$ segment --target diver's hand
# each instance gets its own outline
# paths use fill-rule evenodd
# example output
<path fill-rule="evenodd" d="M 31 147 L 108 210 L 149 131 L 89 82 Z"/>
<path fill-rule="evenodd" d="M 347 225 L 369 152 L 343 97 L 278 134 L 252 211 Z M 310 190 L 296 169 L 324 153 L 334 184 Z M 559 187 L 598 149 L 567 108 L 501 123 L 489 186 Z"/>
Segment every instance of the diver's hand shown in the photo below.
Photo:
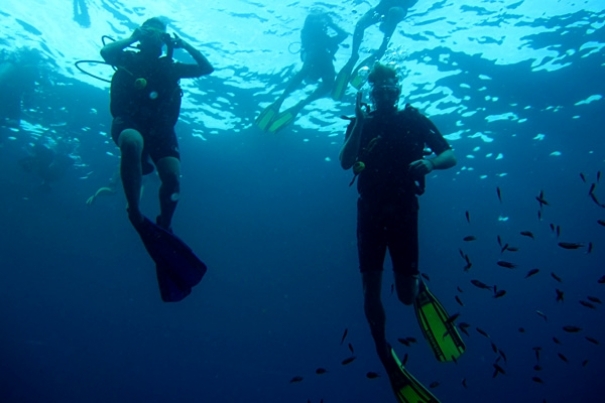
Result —
<path fill-rule="evenodd" d="M 362 99 L 363 94 L 360 90 L 356 95 L 356 101 L 355 112 L 356 118 L 357 123 L 361 123 L 360 124 L 364 122 L 366 118 L 366 113 L 363 108 Z"/>
<path fill-rule="evenodd" d="M 172 34 L 174 35 L 170 38 L 175 49 L 184 48 L 186 47 L 187 43 L 175 33 Z"/>
<path fill-rule="evenodd" d="M 413 177 L 418 177 L 423 176 L 433 171 L 435 167 L 434 163 L 430 160 L 424 159 L 420 159 L 410 163 L 409 167 L 409 171 Z"/>

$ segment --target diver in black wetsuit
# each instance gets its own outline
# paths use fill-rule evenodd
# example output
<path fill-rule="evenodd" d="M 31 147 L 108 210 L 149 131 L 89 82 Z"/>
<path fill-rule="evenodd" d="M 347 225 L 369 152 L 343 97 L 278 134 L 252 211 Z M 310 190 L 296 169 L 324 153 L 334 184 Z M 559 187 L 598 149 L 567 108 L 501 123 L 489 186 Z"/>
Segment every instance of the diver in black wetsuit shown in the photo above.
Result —
<path fill-rule="evenodd" d="M 430 120 L 408 104 L 404 110 L 399 110 L 397 105 L 401 90 L 396 72 L 393 68 L 376 63 L 369 77 L 372 98 L 375 110 L 368 114 L 361 104 L 361 92 L 357 93 L 356 116 L 347 129 L 345 142 L 340 154 L 341 165 L 345 169 L 352 168 L 358 180 L 358 204 L 357 231 L 359 262 L 363 285 L 365 315 L 369 323 L 379 357 L 390 376 L 397 373 L 390 355 L 390 349 L 385 334 L 385 314 L 381 299 L 381 291 L 383 264 L 387 248 L 392 260 L 398 299 L 407 306 L 413 304 L 418 292 L 418 204 L 417 195 L 423 192 L 424 176 L 436 169 L 446 169 L 456 165 L 456 158 L 448 143 Z M 425 144 L 438 156 L 431 159 L 422 158 Z"/>
<path fill-rule="evenodd" d="M 158 18 L 151 18 L 133 32 L 131 37 L 110 43 L 102 48 L 101 55 L 106 62 L 117 67 L 111 83 L 111 102 L 110 107 L 113 118 L 111 131 L 112 137 L 121 150 L 121 160 L 120 173 L 128 205 L 129 218 L 135 227 L 144 221 L 139 208 L 142 175 L 149 173 L 154 169 L 148 161 L 149 157 L 155 165 L 162 183 L 160 189 L 160 203 L 161 213 L 156 220 L 157 224 L 166 229 L 170 229 L 172 217 L 179 198 L 180 164 L 180 156 L 174 127 L 179 117 L 182 92 L 178 81 L 183 78 L 193 78 L 212 73 L 214 69 L 203 55 L 184 40 L 176 36 L 172 38 L 166 32 L 166 25 Z M 183 48 L 192 56 L 197 64 L 186 64 L 172 61 L 171 56 L 161 56 L 164 43 L 168 46 L 169 54 L 173 48 Z M 139 41 L 139 52 L 124 50 L 129 46 Z"/>

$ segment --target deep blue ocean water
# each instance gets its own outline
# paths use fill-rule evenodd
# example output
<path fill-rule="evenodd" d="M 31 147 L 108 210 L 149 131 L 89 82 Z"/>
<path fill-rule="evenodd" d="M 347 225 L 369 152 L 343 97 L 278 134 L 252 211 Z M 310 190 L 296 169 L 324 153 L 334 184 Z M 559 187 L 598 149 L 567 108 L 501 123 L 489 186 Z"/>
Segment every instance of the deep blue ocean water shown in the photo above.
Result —
<path fill-rule="evenodd" d="M 306 108 L 295 123 L 276 135 L 261 132 L 252 124 L 260 111 L 278 96 L 301 63 L 296 50 L 302 23 L 310 8 L 321 4 L 341 27 L 351 33 L 358 17 L 377 1 L 273 2 L 228 1 L 206 6 L 173 1 L 151 6 L 143 2 L 76 0 L 79 16 L 74 16 L 72 5 L 51 1 L 7 1 L 0 8 L 2 61 L 29 48 L 41 54 L 35 86 L 24 98 L 20 123 L 3 121 L 0 132 L 0 402 L 342 402 L 396 402 L 377 356 L 363 312 L 355 233 L 356 190 L 347 186 L 353 174 L 341 170 L 337 159 L 347 123 L 338 116 L 353 114 L 354 91 L 350 89 L 342 103 L 323 98 Z M 407 367 L 423 384 L 440 383 L 431 391 L 443 402 L 604 402 L 605 308 L 596 302 L 594 310 L 579 304 L 590 296 L 605 300 L 605 285 L 597 282 L 605 273 L 605 208 L 593 202 L 588 191 L 605 204 L 605 158 L 604 128 L 605 1 L 442 1 L 420 0 L 395 32 L 385 60 L 397 63 L 403 76 L 404 98 L 430 117 L 450 141 L 458 158 L 457 167 L 428 175 L 426 194 L 420 198 L 420 270 L 430 277 L 429 286 L 451 313 L 461 312 L 460 321 L 470 323 L 467 350 L 456 365 L 437 363 L 422 336 L 412 310 L 389 295 L 392 276 L 388 260 L 385 264 L 384 293 L 388 336 L 400 356 L 409 354 Z M 210 270 L 186 300 L 168 305 L 160 301 L 152 262 L 127 219 L 122 191 L 87 206 L 85 200 L 114 175 L 120 154 L 107 134 L 110 124 L 108 84 L 81 73 L 73 64 L 78 60 L 100 60 L 101 36 L 124 37 L 146 18 L 162 14 L 174 22 L 169 26 L 199 48 L 218 69 L 212 76 L 182 82 L 185 92 L 182 118 L 177 127 L 182 157 L 182 195 L 172 227 L 206 262 Z M 61 145 L 74 163 L 47 187 L 39 176 L 24 171 L 19 163 L 41 142 Z M 150 217 L 156 216 L 158 180 L 151 175 L 145 186 L 141 210 Z M 506 353 L 505 374 L 492 378 L 496 358 L 490 342 Z M 472 278 L 508 291 L 501 299 L 470 284 Z M 376 27 L 368 29 L 362 53 L 381 41 Z M 350 51 L 350 36 L 336 55 L 337 70 L 346 62 Z M 111 68 L 90 64 L 82 67 L 105 78 L 111 76 Z M 351 354 L 346 344 L 352 343 L 357 359 L 344 367 L 340 362 Z M 474 266 L 466 273 L 459 249 L 470 256 Z M 406 348 L 396 338 L 414 336 L 419 342 Z M 502 253 L 496 237 L 520 250 Z M 578 250 L 562 249 L 558 242 L 582 243 Z M 519 265 L 512 270 L 496 266 L 499 259 Z M 568 324 L 583 329 L 574 335 L 561 330 Z M 535 347 L 541 347 L 540 371 L 536 371 Z M 542 192 L 549 205 L 540 209 L 536 197 Z M 556 302 L 556 288 L 564 292 L 565 301 Z M 366 379 L 368 370 L 380 373 L 379 379 Z M 477 332 L 476 326 L 490 333 L 490 341 Z M 541 272 L 527 279 L 527 272 L 536 267 Z M 338 344 L 345 328 L 348 340 Z M 530 230 L 536 239 L 519 235 Z M 316 376 L 319 367 L 329 372 Z"/>

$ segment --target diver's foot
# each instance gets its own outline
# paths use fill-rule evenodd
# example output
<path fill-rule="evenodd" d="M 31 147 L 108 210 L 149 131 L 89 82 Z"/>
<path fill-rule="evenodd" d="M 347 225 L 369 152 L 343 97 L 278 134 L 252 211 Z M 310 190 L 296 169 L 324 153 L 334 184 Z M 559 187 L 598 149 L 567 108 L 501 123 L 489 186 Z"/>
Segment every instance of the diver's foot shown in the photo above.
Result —
<path fill-rule="evenodd" d="M 128 217 L 130 221 L 135 228 L 140 226 L 144 221 L 144 217 L 140 211 L 140 210 L 136 209 L 132 209 L 128 208 L 127 210 L 128 214 Z"/>

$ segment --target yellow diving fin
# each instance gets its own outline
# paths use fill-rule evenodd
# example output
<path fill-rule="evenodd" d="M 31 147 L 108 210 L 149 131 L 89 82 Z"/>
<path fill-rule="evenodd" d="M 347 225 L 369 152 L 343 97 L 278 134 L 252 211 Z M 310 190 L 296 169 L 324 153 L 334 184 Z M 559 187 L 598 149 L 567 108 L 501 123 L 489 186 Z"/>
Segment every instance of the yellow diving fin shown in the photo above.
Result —
<path fill-rule="evenodd" d="M 440 362 L 455 361 L 465 352 L 465 344 L 457 329 L 453 320 L 448 320 L 449 316 L 446 310 L 433 294 L 428 289 L 422 280 L 420 280 L 419 291 L 414 304 L 414 310 L 423 334 L 427 340 L 436 357 Z"/>
<path fill-rule="evenodd" d="M 280 104 L 275 103 L 270 105 L 262 111 L 255 121 L 256 126 L 263 130 L 267 130 L 269 126 L 276 116 L 278 115 L 279 111 Z"/>
<path fill-rule="evenodd" d="M 270 133 L 277 133 L 277 132 L 293 122 L 296 118 L 300 109 L 296 107 L 292 107 L 283 112 L 279 113 L 272 121 L 267 130 Z"/>
<path fill-rule="evenodd" d="M 331 95 L 333 99 L 338 101 L 342 99 L 345 93 L 349 83 L 354 64 L 352 63 L 347 63 L 340 71 L 337 76 L 333 87 Z"/>
<path fill-rule="evenodd" d="M 390 378 L 392 388 L 397 398 L 400 403 L 441 403 L 438 399 L 410 373 L 406 370 L 393 349 L 391 349 L 391 354 L 397 365 L 400 371 L 400 374 L 391 375 Z"/>

